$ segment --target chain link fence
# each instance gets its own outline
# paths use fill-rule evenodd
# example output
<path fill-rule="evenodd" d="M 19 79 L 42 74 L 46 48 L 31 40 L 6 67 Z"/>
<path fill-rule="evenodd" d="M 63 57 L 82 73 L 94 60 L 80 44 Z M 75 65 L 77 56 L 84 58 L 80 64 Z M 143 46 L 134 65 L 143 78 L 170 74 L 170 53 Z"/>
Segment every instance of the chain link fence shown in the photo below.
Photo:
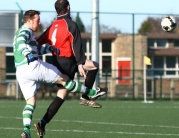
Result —
<path fill-rule="evenodd" d="M 131 100 L 139 99 L 143 99 L 144 95 L 144 81 L 143 70 L 136 70 L 134 63 L 136 58 L 132 58 L 132 65 L 133 70 L 127 70 L 130 72 L 130 76 L 126 77 L 114 74 L 118 74 L 119 70 L 112 70 L 110 71 L 106 69 L 106 73 L 98 74 L 100 79 L 100 86 L 105 86 L 109 88 L 109 93 L 101 99 L 133 99 Z M 160 19 L 167 14 L 161 14 L 139 13 L 119 13 L 99 12 L 100 33 L 129 34 L 137 34 L 142 22 L 146 21 L 149 17 Z M 162 76 L 152 76 L 148 75 L 146 78 L 147 98 L 155 100 L 160 99 L 169 99 L 171 100 L 178 99 L 179 91 L 179 79 L 175 77 L 171 78 L 167 78 Z M 1 87 L 0 92 L 0 98 L 16 99 L 18 100 L 23 98 L 19 87 L 17 82 L 15 78 L 15 72 L 9 72 L 5 64 L 5 52 L 3 57 L 2 53 L 0 58 L 1 64 L 0 69 L 1 67 L 0 74 L 1 75 L 0 82 Z M 7 20 L 5 24 L 1 21 L 0 26 L 0 36 L 0 40 L 4 41 L 3 37 L 10 39 L 5 41 L 12 42 L 12 34 L 14 34 L 16 29 L 22 25 L 22 16 L 25 11 L 0 11 L 0 19 L 3 20 Z M 85 32 L 90 33 L 91 31 L 92 16 L 92 12 L 78 12 L 72 11 L 71 14 L 72 19 L 75 21 L 78 15 L 82 22 L 85 27 Z M 41 87 L 38 91 L 38 98 L 45 99 L 52 98 L 55 94 L 57 90 L 56 86 L 51 84 L 46 84 L 42 83 Z M 56 18 L 56 11 L 41 11 L 41 22 L 44 31 Z M 73 95 L 74 94 L 69 94 L 68 98 L 75 99 L 79 99 L 79 94 Z M 13 28 L 8 27 L 12 21 L 7 19 L 9 18 L 14 19 L 13 21 L 15 24 Z M 78 75 L 76 75 L 76 80 L 79 80 L 80 82 L 84 82 L 84 79 Z M 1 42 L 0 46 L 13 47 L 9 43 L 6 45 Z M 9 32 L 9 28 L 13 32 L 8 34 L 2 32 Z M 175 17 L 179 17 L 179 15 L 174 15 Z M 10 37 L 7 35 L 11 33 Z M 13 12 L 16 15 L 12 15 Z M 6 27 L 2 27 L 6 25 Z"/>
<path fill-rule="evenodd" d="M 116 70 L 106 70 L 106 73 L 100 74 L 98 74 L 100 79 L 100 84 L 98 84 L 102 87 L 108 87 L 109 91 L 107 95 L 101 98 L 102 99 L 112 99 L 133 100 L 143 100 L 144 98 L 144 83 L 146 80 L 146 95 L 148 100 L 178 100 L 179 98 L 179 78 L 168 78 L 160 76 L 148 76 L 144 81 L 143 70 L 135 70 L 135 74 L 137 74 L 135 77 L 135 82 L 134 87 L 132 85 L 133 78 L 131 76 L 127 77 L 121 77 L 123 76 L 116 77 L 112 77 L 111 74 L 115 74 L 120 71 Z M 1 79 L 0 82 L 0 99 L 14 99 L 18 100 L 23 99 L 23 96 L 21 92 L 20 88 L 16 79 Z M 55 96 L 58 89 L 56 85 L 54 84 L 49 84 L 41 82 L 41 86 L 39 90 L 38 88 L 37 95 L 38 99 L 49 99 L 54 97 Z M 77 99 L 81 98 L 79 93 L 73 94 L 75 93 L 69 93 L 67 97 L 67 99 Z M 84 78 L 82 77 L 78 74 L 76 74 L 75 80 L 84 83 Z M 1 76 L 7 71 L 3 69 L 2 69 L 0 71 Z M 131 73 L 134 71 L 130 70 L 122 70 L 122 72 L 126 72 L 126 71 Z M 15 74 L 11 74 L 13 78 L 14 76 L 15 78 Z M 133 87 L 135 90 L 135 93 L 133 93 Z M 147 70 L 150 71 L 151 73 L 151 70 Z"/>

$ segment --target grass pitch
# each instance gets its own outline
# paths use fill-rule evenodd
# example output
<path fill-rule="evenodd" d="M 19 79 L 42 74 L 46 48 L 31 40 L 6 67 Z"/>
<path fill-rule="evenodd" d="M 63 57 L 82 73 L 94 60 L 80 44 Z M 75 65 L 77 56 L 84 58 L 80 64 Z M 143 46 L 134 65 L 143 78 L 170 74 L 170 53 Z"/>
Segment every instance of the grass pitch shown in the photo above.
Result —
<path fill-rule="evenodd" d="M 179 137 L 179 102 L 175 101 L 174 102 L 166 101 L 157 101 L 153 103 L 142 103 L 142 101 L 104 101 L 98 100 L 98 102 L 104 106 L 100 109 L 95 109 L 90 107 L 84 106 L 79 105 L 77 100 L 73 100 L 71 101 L 66 101 L 56 115 L 52 120 L 46 127 L 46 131 L 45 138 L 165 138 L 163 137 L 170 138 Z M 22 110 L 24 107 L 25 103 L 24 101 L 20 101 L 0 100 L 0 138 L 20 138 L 20 135 L 23 129 L 22 122 Z M 43 101 L 38 100 L 36 108 L 33 117 L 32 124 L 35 123 L 41 119 L 52 100 Z M 35 130 L 33 124 L 31 127 L 31 134 L 32 138 L 37 138 Z"/>

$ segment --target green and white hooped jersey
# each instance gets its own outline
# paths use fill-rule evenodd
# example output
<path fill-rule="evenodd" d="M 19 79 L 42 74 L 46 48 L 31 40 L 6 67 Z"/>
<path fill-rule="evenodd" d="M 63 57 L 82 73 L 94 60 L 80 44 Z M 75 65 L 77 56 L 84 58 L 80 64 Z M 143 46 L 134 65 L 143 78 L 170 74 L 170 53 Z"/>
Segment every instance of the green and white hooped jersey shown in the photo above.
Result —
<path fill-rule="evenodd" d="M 36 41 L 32 30 L 27 27 L 28 26 L 23 25 L 22 27 L 17 30 L 13 41 L 13 47 L 14 57 L 15 67 L 22 66 L 20 65 L 27 64 L 28 62 L 26 56 L 27 54 L 31 53 L 35 56 L 33 57 L 38 57 L 40 55 L 47 54 L 45 53 L 50 53 L 49 48 L 49 44 L 48 46 L 44 46 L 38 45 L 38 42 Z"/>

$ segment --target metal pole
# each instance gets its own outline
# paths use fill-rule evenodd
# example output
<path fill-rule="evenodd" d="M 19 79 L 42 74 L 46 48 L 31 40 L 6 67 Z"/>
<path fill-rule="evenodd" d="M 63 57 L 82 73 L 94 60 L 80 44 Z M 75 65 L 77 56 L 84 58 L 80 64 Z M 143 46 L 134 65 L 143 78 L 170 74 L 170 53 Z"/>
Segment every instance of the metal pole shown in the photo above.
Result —
<path fill-rule="evenodd" d="M 144 103 L 146 103 L 147 102 L 146 97 L 146 66 L 144 62 L 143 65 L 143 78 L 144 92 Z"/>
<path fill-rule="evenodd" d="M 18 85 L 18 81 L 16 79 L 16 99 L 17 101 L 19 97 L 18 92 L 19 92 Z"/>
<path fill-rule="evenodd" d="M 91 50 L 92 49 L 91 53 L 92 57 L 92 60 L 98 62 L 99 64 L 99 0 L 92 0 L 92 26 L 91 41 L 92 46 Z M 94 87 L 97 87 L 99 84 L 99 75 L 97 75 L 96 78 L 96 80 L 94 84 Z"/>
<path fill-rule="evenodd" d="M 162 72 L 160 75 L 160 101 L 162 98 Z"/>
<path fill-rule="evenodd" d="M 19 4 L 18 3 L 17 1 L 16 4 L 20 10 L 19 19 L 19 29 L 21 27 L 23 23 L 22 22 L 23 15 L 23 11 Z M 18 82 L 16 79 L 16 100 L 20 99 L 19 98 L 19 97 L 18 93 L 19 95 L 18 91 L 19 93 L 19 89 L 18 85 L 19 87 Z M 22 97 L 21 98 L 22 100 Z"/>
<path fill-rule="evenodd" d="M 20 10 L 19 19 L 19 27 L 21 27 L 23 23 L 22 21 L 23 15 L 23 11 L 19 4 L 18 3 L 17 1 L 16 4 Z"/>
<path fill-rule="evenodd" d="M 134 39 L 135 41 L 134 28 L 134 19 L 135 17 L 134 16 L 136 15 L 132 14 L 132 73 L 133 71 L 132 76 L 133 74 L 132 79 L 132 84 L 133 90 L 132 88 L 133 92 L 133 100 L 135 100 L 135 44 L 133 43 L 135 43 Z"/>

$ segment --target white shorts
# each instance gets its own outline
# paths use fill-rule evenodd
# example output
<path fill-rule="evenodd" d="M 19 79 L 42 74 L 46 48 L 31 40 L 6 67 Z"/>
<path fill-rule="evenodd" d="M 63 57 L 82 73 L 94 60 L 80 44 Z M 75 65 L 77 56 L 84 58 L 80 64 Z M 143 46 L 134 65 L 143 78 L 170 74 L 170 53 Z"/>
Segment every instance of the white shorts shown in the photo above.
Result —
<path fill-rule="evenodd" d="M 54 66 L 53 65 L 43 61 L 39 59 L 33 62 L 30 62 L 29 66 L 28 64 L 27 64 L 20 66 L 16 68 L 16 77 L 18 81 L 23 95 L 26 100 L 30 98 L 35 95 L 37 90 L 40 86 L 40 83 L 38 82 L 54 83 L 58 80 L 62 73 Z"/>

